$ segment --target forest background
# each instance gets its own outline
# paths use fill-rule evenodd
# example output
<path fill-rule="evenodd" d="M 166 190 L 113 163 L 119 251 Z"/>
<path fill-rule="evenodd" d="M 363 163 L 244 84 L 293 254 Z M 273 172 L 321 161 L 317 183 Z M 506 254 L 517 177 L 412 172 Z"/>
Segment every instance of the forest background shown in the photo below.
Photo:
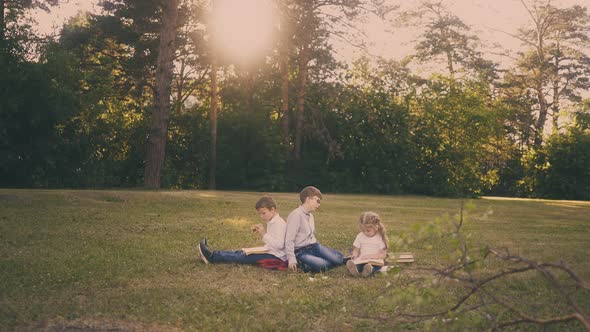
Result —
<path fill-rule="evenodd" d="M 520 29 L 496 32 L 513 41 L 497 45 L 486 44 L 446 1 L 419 1 L 410 6 L 392 1 L 361 0 L 249 1 L 237 7 L 240 14 L 233 17 L 226 1 L 170 0 L 100 0 L 94 13 L 82 12 L 68 19 L 53 36 L 32 29 L 39 10 L 51 13 L 59 8 L 60 0 L 0 0 L 0 186 L 28 188 L 111 188 L 126 187 L 285 191 L 293 192 L 310 183 L 328 192 L 469 196 L 490 195 L 590 200 L 590 18 L 586 6 L 536 0 L 515 2 L 526 16 Z M 395 59 L 371 53 L 363 28 L 369 22 L 378 22 L 390 30 L 388 44 L 402 31 L 414 31 L 410 55 Z M 261 7 L 271 12 L 265 30 L 246 29 L 263 22 Z M 345 62 L 337 47 L 344 44 L 355 50 Z M 240 30 L 251 35 L 232 40 Z"/>

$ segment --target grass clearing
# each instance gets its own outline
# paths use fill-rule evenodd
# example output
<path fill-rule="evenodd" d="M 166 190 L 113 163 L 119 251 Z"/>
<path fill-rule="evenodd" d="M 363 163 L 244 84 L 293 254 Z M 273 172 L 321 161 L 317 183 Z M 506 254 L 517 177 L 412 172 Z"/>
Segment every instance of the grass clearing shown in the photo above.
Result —
<path fill-rule="evenodd" d="M 197 241 L 206 236 L 214 249 L 232 249 L 259 244 L 258 240 L 249 230 L 249 225 L 259 222 L 253 205 L 261 194 L 250 192 L 161 191 L 0 190 L 0 330 L 47 328 L 57 330 L 75 329 L 222 330 L 424 330 L 425 326 L 395 320 L 373 319 L 390 315 L 395 308 L 411 302 L 402 296 L 406 287 L 422 285 L 408 275 L 396 277 L 390 274 L 362 280 L 351 278 L 344 266 L 312 278 L 308 275 L 265 270 L 249 266 L 225 265 L 204 265 L 197 259 Z M 590 202 L 490 198 L 475 199 L 476 210 L 468 227 L 474 246 L 485 244 L 497 247 L 509 247 L 513 252 L 544 261 L 566 260 L 585 280 L 590 281 L 590 216 Z M 362 211 L 372 210 L 381 215 L 390 236 L 402 231 L 410 231 L 414 225 L 430 222 L 446 213 L 457 213 L 460 200 L 410 196 L 345 195 L 326 194 L 315 216 L 318 240 L 325 245 L 347 252 L 358 231 L 356 221 Z M 530 293 L 538 301 L 542 301 L 543 282 L 532 275 L 522 280 L 494 286 L 513 294 Z M 414 309 L 426 311 L 442 307 L 461 291 L 457 287 L 443 283 L 437 287 L 440 295 Z M 284 219 L 298 204 L 297 193 L 273 193 Z M 418 264 L 442 262 L 441 251 L 413 248 Z M 542 313 L 546 308 L 532 301 L 528 309 Z M 587 295 L 579 303 L 590 312 L 590 302 Z M 581 325 L 571 324 L 567 328 L 581 329 Z M 480 217 L 487 211 L 494 211 L 486 218 Z"/>

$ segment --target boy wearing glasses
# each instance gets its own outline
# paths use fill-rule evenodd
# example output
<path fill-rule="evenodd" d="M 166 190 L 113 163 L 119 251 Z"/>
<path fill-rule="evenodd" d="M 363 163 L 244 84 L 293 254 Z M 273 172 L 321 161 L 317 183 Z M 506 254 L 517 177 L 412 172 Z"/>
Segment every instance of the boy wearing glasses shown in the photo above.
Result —
<path fill-rule="evenodd" d="M 301 205 L 290 213 L 287 219 L 287 227 L 285 237 L 285 249 L 287 256 L 289 269 L 293 271 L 297 271 L 297 263 L 299 262 L 305 272 L 311 271 L 316 272 L 324 271 L 338 266 L 343 264 L 343 255 L 339 251 L 323 246 L 317 242 L 315 235 L 315 224 L 312 212 L 319 208 L 322 197 L 321 192 L 316 188 L 312 186 L 307 186 L 300 193 Z"/>

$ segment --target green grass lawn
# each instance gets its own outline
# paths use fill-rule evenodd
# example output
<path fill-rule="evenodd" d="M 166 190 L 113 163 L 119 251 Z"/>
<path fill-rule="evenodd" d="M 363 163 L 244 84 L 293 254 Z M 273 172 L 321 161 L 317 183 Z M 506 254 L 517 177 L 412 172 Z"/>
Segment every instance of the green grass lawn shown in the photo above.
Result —
<path fill-rule="evenodd" d="M 248 192 L 164 191 L 154 192 L 132 191 L 11 190 L 0 190 L 0 330 L 29 329 L 47 329 L 196 330 L 423 330 L 424 324 L 387 318 L 396 310 L 406 308 L 427 311 L 448 306 L 460 291 L 453 285 L 438 287 L 439 295 L 418 307 L 400 294 L 417 285 L 408 274 L 397 276 L 391 273 L 367 279 L 352 279 L 344 266 L 313 278 L 306 274 L 264 270 L 256 267 L 232 265 L 205 265 L 198 260 L 197 245 L 199 238 L 207 237 L 213 249 L 233 249 L 260 243 L 249 230 L 250 225 L 259 222 L 253 205 L 261 194 Z M 557 261 L 562 258 L 585 279 L 590 282 L 590 202 L 482 198 L 474 201 L 476 208 L 467 229 L 475 246 L 486 244 L 496 247 L 509 247 L 513 252 L 543 261 Z M 457 213 L 460 200 L 410 196 L 346 195 L 325 194 L 321 208 L 315 213 L 317 238 L 324 245 L 348 252 L 357 233 L 357 217 L 363 211 L 371 210 L 380 214 L 391 236 L 412 230 L 413 225 L 428 223 L 446 213 Z M 537 294 L 542 298 L 543 283 L 532 275 L 529 279 L 494 287 Z M 444 253 L 421 246 L 408 248 L 418 257 L 415 266 L 442 263 Z M 284 218 L 298 205 L 298 193 L 275 193 L 274 197 Z M 541 313 L 553 312 L 531 301 L 530 310 Z M 586 293 L 580 297 L 581 306 L 590 313 L 590 302 Z M 581 325 L 572 322 L 567 329 L 582 329 Z M 489 211 L 494 212 L 486 218 L 480 216 Z"/>

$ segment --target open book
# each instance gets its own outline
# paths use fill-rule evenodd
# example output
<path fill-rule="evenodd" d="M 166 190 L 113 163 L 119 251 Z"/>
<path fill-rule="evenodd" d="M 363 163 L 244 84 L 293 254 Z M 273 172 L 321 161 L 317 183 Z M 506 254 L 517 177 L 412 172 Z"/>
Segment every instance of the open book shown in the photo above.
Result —
<path fill-rule="evenodd" d="M 393 258 L 393 260 L 397 263 L 412 263 L 416 260 L 415 259 L 412 253 L 408 252 L 404 252 L 402 253 L 398 253 L 390 254 L 389 258 Z M 368 263 L 372 265 L 378 266 L 382 266 L 386 265 L 384 259 L 360 259 L 358 258 L 352 261 L 356 264 L 366 264 Z"/>
<path fill-rule="evenodd" d="M 384 266 L 385 264 L 385 263 L 384 259 L 360 259 L 358 258 L 352 261 L 356 264 L 369 264 L 377 266 Z"/>
<path fill-rule="evenodd" d="M 242 248 L 242 250 L 246 255 L 257 254 L 262 254 L 270 252 L 268 251 L 270 250 L 264 247 L 265 246 L 261 246 L 259 247 L 254 247 L 246 248 Z"/>

